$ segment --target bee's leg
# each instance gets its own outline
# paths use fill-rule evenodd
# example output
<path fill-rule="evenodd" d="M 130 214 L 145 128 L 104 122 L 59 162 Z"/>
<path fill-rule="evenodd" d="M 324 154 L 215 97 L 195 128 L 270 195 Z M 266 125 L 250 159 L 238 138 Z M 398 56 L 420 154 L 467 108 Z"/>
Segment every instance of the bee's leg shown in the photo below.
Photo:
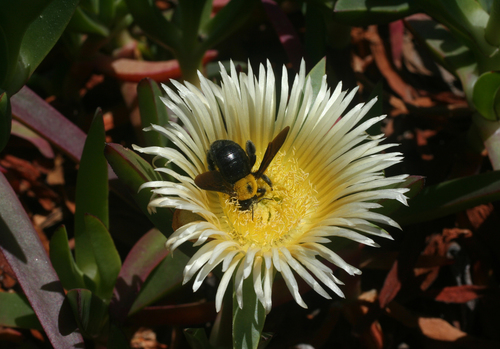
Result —
<path fill-rule="evenodd" d="M 260 177 L 271 187 L 272 190 L 272 183 L 269 177 L 264 174 Z"/>
<path fill-rule="evenodd" d="M 254 144 L 251 140 L 248 140 L 246 143 L 246 151 L 250 161 L 250 167 L 251 169 L 254 165 L 256 161 L 256 148 Z"/>
<path fill-rule="evenodd" d="M 257 191 L 257 195 L 255 196 L 260 197 L 262 197 L 264 194 L 265 196 L 265 194 L 267 190 L 264 188 L 258 188 Z"/>

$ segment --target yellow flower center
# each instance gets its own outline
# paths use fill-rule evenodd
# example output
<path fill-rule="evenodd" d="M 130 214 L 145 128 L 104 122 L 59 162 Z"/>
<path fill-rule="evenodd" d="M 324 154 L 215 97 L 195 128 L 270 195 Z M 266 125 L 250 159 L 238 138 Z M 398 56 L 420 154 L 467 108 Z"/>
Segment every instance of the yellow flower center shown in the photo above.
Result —
<path fill-rule="evenodd" d="M 244 211 L 240 210 L 236 200 L 230 198 L 226 195 L 220 194 L 226 222 L 230 230 L 230 236 L 244 248 L 248 248 L 252 246 L 259 247 L 265 250 L 273 247 L 284 246 L 293 242 L 302 235 L 304 225 L 308 222 L 308 218 L 312 211 L 317 205 L 314 188 L 308 179 L 308 175 L 298 165 L 296 159 L 292 156 L 285 160 L 285 153 L 279 152 L 273 160 L 267 170 L 266 175 L 270 178 L 273 185 L 272 190 L 262 179 L 258 179 L 258 186 L 266 188 L 266 194 L 258 198 L 249 210 Z M 254 171 L 258 168 L 259 164 L 255 164 Z"/>

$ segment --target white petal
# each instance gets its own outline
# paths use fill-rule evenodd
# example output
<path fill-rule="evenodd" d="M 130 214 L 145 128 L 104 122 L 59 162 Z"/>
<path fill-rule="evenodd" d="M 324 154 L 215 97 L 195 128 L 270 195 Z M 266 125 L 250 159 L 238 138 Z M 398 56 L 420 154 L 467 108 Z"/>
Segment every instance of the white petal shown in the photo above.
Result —
<path fill-rule="evenodd" d="M 307 305 L 306 305 L 301 297 L 299 292 L 298 285 L 293 274 L 290 269 L 285 259 L 285 258 L 280 256 L 281 272 L 284 280 L 288 288 L 296 302 L 302 307 L 307 309 Z"/>
<path fill-rule="evenodd" d="M 227 270 L 223 275 L 223 276 L 220 281 L 218 289 L 217 289 L 215 301 L 216 305 L 216 311 L 219 312 L 221 308 L 224 294 L 231 279 L 234 271 L 238 264 L 242 256 L 237 256 L 239 257 L 234 258 L 231 263 Z"/>

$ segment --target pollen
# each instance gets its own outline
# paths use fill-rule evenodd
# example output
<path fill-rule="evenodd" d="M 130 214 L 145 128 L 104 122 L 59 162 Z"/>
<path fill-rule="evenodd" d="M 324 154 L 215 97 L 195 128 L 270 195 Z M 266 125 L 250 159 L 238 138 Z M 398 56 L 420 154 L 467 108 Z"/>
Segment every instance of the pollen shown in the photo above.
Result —
<path fill-rule="evenodd" d="M 273 160 L 266 172 L 273 185 L 272 189 L 260 178 L 258 182 L 259 187 L 265 186 L 266 194 L 262 197 L 248 210 L 244 211 L 240 210 L 236 200 L 230 198 L 226 195 L 220 194 L 223 204 L 224 218 L 230 231 L 230 235 L 242 248 L 259 247 L 263 250 L 294 244 L 307 230 L 309 219 L 318 203 L 314 188 L 308 179 L 308 174 L 301 169 L 293 155 L 287 157 L 284 152 L 279 152 Z M 254 169 L 258 168 L 259 164 L 255 164 Z"/>

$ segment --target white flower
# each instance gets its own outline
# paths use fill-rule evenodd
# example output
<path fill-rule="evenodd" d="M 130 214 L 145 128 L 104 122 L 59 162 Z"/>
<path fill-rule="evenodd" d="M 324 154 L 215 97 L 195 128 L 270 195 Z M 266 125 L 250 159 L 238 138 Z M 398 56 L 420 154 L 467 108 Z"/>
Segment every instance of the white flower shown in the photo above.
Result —
<path fill-rule="evenodd" d="M 222 84 L 218 86 L 200 75 L 201 90 L 189 83 L 182 84 L 172 81 L 178 93 L 163 85 L 168 97 L 161 99 L 183 124 L 171 123 L 165 127 L 154 125 L 145 130 L 159 132 L 170 139 L 178 148 L 134 147 L 137 151 L 163 158 L 179 167 L 183 175 L 165 167 L 155 169 L 173 177 L 176 181 L 158 181 L 146 183 L 141 188 L 153 188 L 149 208 L 166 207 L 191 211 L 204 218 L 179 227 L 168 239 L 167 246 L 171 251 L 188 240 L 195 241 L 195 246 L 201 246 L 185 267 L 184 283 L 195 277 L 193 289 L 197 290 L 210 272 L 221 263 L 223 274 L 216 296 L 216 309 L 220 310 L 224 293 L 233 277 L 238 303 L 242 307 L 242 281 L 252 275 L 256 294 L 268 313 L 271 309 L 272 282 L 276 271 L 280 273 L 297 303 L 305 308 L 293 271 L 324 297 L 331 298 L 320 283 L 339 295 L 344 296 L 337 284 L 342 284 L 319 257 L 336 265 L 352 275 L 362 273 L 324 245 L 332 237 L 342 237 L 371 246 L 378 246 L 368 235 L 392 238 L 378 224 L 399 227 L 392 219 L 369 210 L 381 207 L 377 202 L 384 199 L 396 199 L 406 205 L 405 188 L 387 189 L 389 185 L 402 182 L 407 175 L 384 178 L 383 170 L 402 160 L 401 153 L 380 153 L 395 144 L 380 144 L 383 136 L 370 137 L 365 131 L 385 116 L 376 117 L 358 124 L 376 100 L 358 105 L 346 113 L 346 108 L 354 97 L 356 89 L 349 93 L 341 90 L 341 83 L 331 94 L 324 76 L 318 95 L 314 97 L 310 79 L 306 80 L 304 63 L 290 91 L 285 67 L 283 67 L 280 95 L 277 95 L 273 71 L 268 61 L 266 70 L 261 64 L 258 77 L 254 76 L 250 66 L 248 74 L 238 73 L 232 63 L 229 76 L 221 64 Z M 253 205 L 251 210 L 242 211 L 229 195 L 197 188 L 194 181 L 196 176 L 207 171 L 207 151 L 214 141 L 223 139 L 232 140 L 244 148 L 247 140 L 254 141 L 257 157 L 256 170 L 269 143 L 286 126 L 290 127 L 287 139 L 265 173 L 272 180 L 273 190 L 266 190 L 265 199 Z"/>

